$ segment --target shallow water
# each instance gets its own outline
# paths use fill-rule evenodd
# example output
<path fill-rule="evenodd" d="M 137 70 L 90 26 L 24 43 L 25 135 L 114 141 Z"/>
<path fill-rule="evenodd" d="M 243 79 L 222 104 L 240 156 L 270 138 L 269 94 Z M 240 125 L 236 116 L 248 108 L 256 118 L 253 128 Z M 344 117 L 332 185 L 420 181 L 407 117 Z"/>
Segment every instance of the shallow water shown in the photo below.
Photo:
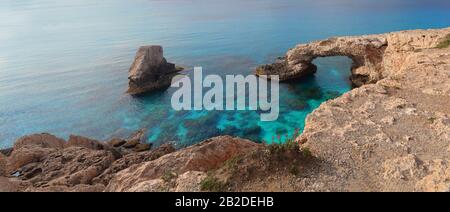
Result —
<path fill-rule="evenodd" d="M 315 61 L 319 68 L 317 75 L 299 82 L 281 85 L 281 113 L 278 121 L 267 123 L 259 122 L 259 114 L 255 112 L 175 112 L 170 107 L 170 95 L 173 89 L 139 98 L 133 98 L 125 94 L 128 70 L 138 45 L 159 44 L 164 46 L 166 56 L 170 61 L 186 67 L 203 66 L 204 74 L 249 74 L 258 64 L 269 63 L 298 43 L 334 36 L 366 34 L 418 28 L 437 28 L 450 26 L 450 2 L 438 0 L 326 0 L 322 1 L 310 0 L 224 0 L 78 0 L 65 1 L 43 0 L 1 0 L 0 8 L 0 147 L 9 147 L 16 138 L 30 133 L 49 132 L 65 138 L 74 133 L 101 139 L 127 135 L 141 128 L 149 128 L 149 141 L 158 144 L 169 141 L 174 141 L 181 146 L 192 144 L 214 135 L 229 134 L 250 138 L 256 141 L 279 141 L 278 136 L 290 135 L 297 129 L 303 129 L 305 116 L 324 101 L 351 89 L 348 80 L 350 61 L 345 58 L 326 58 Z"/>

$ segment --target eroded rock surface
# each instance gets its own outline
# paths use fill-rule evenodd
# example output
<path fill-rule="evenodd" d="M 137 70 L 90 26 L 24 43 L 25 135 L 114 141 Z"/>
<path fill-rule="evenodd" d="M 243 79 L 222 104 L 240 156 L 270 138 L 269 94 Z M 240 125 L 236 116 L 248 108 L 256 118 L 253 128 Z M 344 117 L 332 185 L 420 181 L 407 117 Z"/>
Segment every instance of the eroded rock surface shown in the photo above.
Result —
<path fill-rule="evenodd" d="M 142 191 L 146 188 L 153 189 L 156 187 L 160 188 L 159 184 L 160 178 L 169 173 L 173 173 L 175 175 L 179 175 L 189 171 L 196 171 L 207 172 L 207 171 L 218 167 L 226 161 L 234 156 L 248 152 L 258 147 L 258 144 L 247 140 L 235 138 L 228 136 L 222 136 L 207 140 L 201 143 L 164 156 L 156 160 L 133 166 L 116 174 L 107 187 L 105 191 Z"/>
<path fill-rule="evenodd" d="M 376 35 L 338 37 L 299 45 L 287 52 L 286 56 L 280 59 L 273 64 L 258 67 L 256 71 L 256 75 L 278 75 L 281 81 L 288 80 L 302 77 L 316 72 L 316 67 L 312 61 L 318 57 L 337 56 L 347 56 L 353 60 L 352 75 L 351 79 L 355 86 L 359 86 L 370 83 L 374 83 L 389 75 L 393 69 L 399 68 L 406 58 L 409 52 L 419 51 L 433 47 L 450 32 L 449 28 L 442 30 L 420 30 L 399 32 Z"/>
<path fill-rule="evenodd" d="M 299 139 L 306 140 L 304 147 L 308 147 L 312 153 L 323 161 L 319 173 L 311 176 L 316 183 L 320 182 L 320 186 L 315 185 L 314 190 L 357 191 L 431 191 L 446 190 L 450 184 L 446 165 L 450 155 L 447 149 L 450 144 L 450 106 L 450 69 L 450 50 L 433 48 L 438 44 L 439 39 L 450 33 L 449 29 L 441 30 L 420 30 L 385 34 L 388 45 L 384 51 L 382 69 L 373 69 L 374 73 L 379 70 L 382 77 L 373 84 L 364 85 L 349 92 L 338 98 L 324 103 L 308 116 L 304 132 Z M 301 190 L 312 186 L 307 184 Z"/>
<path fill-rule="evenodd" d="M 160 46 L 144 46 L 139 48 L 134 61 L 129 71 L 129 87 L 127 92 L 130 94 L 135 95 L 141 94 L 152 91 L 167 88 L 170 86 L 172 79 L 181 69 L 176 67 L 173 63 L 168 63 L 163 54 L 163 48 Z"/>
<path fill-rule="evenodd" d="M 133 154 L 128 154 L 119 159 L 115 161 L 99 176 L 94 179 L 94 181 L 102 184 L 106 186 L 115 175 L 117 173 L 133 165 L 140 164 L 145 162 L 154 160 L 164 155 L 171 153 L 175 151 L 175 148 L 169 144 L 165 144 L 151 151 L 140 152 Z"/>
<path fill-rule="evenodd" d="M 58 191 L 81 192 L 93 191 L 94 192 L 103 191 L 111 179 L 116 173 L 133 165 L 156 159 L 175 150 L 172 145 L 168 144 L 163 145 L 153 150 L 148 149 L 136 151 L 133 149 L 124 150 L 120 145 L 113 146 L 109 144 L 114 142 L 102 142 L 85 137 L 72 135 L 68 142 L 49 134 L 37 134 L 23 137 L 17 140 L 13 148 L 9 157 L 0 152 L 0 191 L 24 191 L 39 192 L 46 191 L 54 192 Z M 142 145 L 145 140 L 145 131 L 141 130 L 121 142 L 135 141 L 138 145 Z"/>
<path fill-rule="evenodd" d="M 115 142 L 102 142 L 79 136 L 71 136 L 68 142 L 48 134 L 38 134 L 20 138 L 14 146 L 11 156 L 0 155 L 0 191 L 55 192 L 89 192 L 112 191 L 200 191 L 200 183 L 206 176 L 207 171 L 217 167 L 233 156 L 244 153 L 254 148 L 258 145 L 250 141 L 226 136 L 214 138 L 197 145 L 178 151 L 170 144 L 165 144 L 153 149 L 140 152 L 129 150 L 125 151 L 123 145 L 130 141 L 135 141 L 139 146 L 145 139 L 145 131 L 141 130 L 119 144 Z"/>

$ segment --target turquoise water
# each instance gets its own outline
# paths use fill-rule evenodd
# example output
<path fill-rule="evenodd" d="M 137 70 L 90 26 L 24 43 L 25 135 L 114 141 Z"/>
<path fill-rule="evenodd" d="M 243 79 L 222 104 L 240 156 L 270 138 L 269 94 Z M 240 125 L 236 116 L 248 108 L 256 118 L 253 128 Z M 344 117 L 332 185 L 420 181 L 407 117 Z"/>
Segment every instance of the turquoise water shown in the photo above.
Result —
<path fill-rule="evenodd" d="M 100 139 L 106 139 L 116 136 L 125 136 L 141 128 L 149 128 L 149 142 L 159 144 L 173 140 L 182 147 L 215 135 L 230 134 L 268 142 L 283 140 L 278 138 L 302 129 L 306 115 L 323 102 L 351 89 L 348 80 L 350 61 L 345 58 L 326 58 L 315 61 L 319 68 L 317 75 L 301 81 L 281 86 L 281 113 L 278 121 L 266 123 L 259 122 L 259 113 L 250 111 L 238 112 L 175 112 L 170 107 L 170 99 L 173 89 L 137 98 L 126 95 L 128 69 L 138 46 L 152 44 L 164 45 L 166 58 L 184 67 L 203 66 L 204 74 L 249 74 L 257 65 L 270 62 L 298 43 L 340 35 L 354 35 L 420 28 L 437 28 L 450 26 L 450 3 L 446 0 L 380 0 L 246 0 L 189 0 L 77 0 L 65 1 L 43 0 L 1 0 L 0 8 L 0 147 L 9 147 L 16 138 L 30 133 L 49 132 L 65 138 L 72 134 L 78 134 Z"/>

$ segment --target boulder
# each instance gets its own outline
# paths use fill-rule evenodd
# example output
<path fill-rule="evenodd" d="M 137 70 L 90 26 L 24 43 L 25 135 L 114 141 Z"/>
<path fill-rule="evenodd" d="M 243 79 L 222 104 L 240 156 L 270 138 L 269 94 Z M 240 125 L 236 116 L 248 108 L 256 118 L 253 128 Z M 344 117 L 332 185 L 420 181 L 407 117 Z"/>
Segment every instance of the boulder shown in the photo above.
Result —
<path fill-rule="evenodd" d="M 146 139 L 146 129 L 141 129 L 135 132 L 126 139 L 128 141 L 136 141 L 140 143 L 145 143 Z"/>
<path fill-rule="evenodd" d="M 7 170 L 10 174 L 14 172 L 18 169 L 28 164 L 42 161 L 42 159 L 49 155 L 51 153 L 57 151 L 57 149 L 53 148 L 44 148 L 39 146 L 33 145 L 27 145 L 29 146 L 24 146 L 18 149 L 15 148 L 11 155 L 8 159 L 8 163 Z"/>
<path fill-rule="evenodd" d="M 70 135 L 70 137 L 66 145 L 64 146 L 69 147 L 82 147 L 94 150 L 101 150 L 105 149 L 105 145 L 102 143 L 98 141 L 88 138 L 80 136 Z"/>
<path fill-rule="evenodd" d="M 49 148 L 60 149 L 64 148 L 65 140 L 62 139 L 50 134 L 44 133 L 40 134 L 35 134 L 22 137 L 17 140 L 14 145 L 13 150 L 17 150 L 25 146 L 31 146 L 29 145 L 37 146 L 43 148 Z"/>
<path fill-rule="evenodd" d="M 197 171 L 206 172 L 212 169 L 217 168 L 223 164 L 224 162 L 237 155 L 243 154 L 258 148 L 260 145 L 248 140 L 226 136 L 222 136 L 210 139 L 209 139 L 201 143 L 164 156 L 155 160 L 134 166 L 124 170 L 116 174 L 107 187 L 105 191 L 129 191 L 133 186 L 144 182 L 161 178 L 166 172 L 173 172 L 178 175 L 190 171 Z"/>
<path fill-rule="evenodd" d="M 113 139 L 109 141 L 108 144 L 115 148 L 120 147 L 126 143 L 126 141 L 122 139 Z"/>
<path fill-rule="evenodd" d="M 133 95 L 137 95 L 157 90 L 164 89 L 170 87 L 172 79 L 181 70 L 171 63 L 167 62 L 163 55 L 163 48 L 160 46 L 143 46 L 137 51 L 135 59 L 129 71 L 129 87 L 127 93 Z"/>
<path fill-rule="evenodd" d="M 123 145 L 122 146 L 123 148 L 130 149 L 135 147 L 139 144 L 141 143 L 137 140 L 130 140 L 128 141 Z"/>
<path fill-rule="evenodd" d="M 150 150 L 152 146 L 152 144 L 139 144 L 135 146 L 133 150 L 136 152 L 142 152 Z"/>

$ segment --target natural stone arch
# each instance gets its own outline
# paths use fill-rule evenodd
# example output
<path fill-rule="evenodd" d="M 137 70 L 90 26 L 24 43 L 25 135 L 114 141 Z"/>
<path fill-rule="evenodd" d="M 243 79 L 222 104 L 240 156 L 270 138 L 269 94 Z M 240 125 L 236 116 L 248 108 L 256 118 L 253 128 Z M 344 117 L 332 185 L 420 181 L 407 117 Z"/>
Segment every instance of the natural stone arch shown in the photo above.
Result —
<path fill-rule="evenodd" d="M 274 64 L 261 66 L 257 68 L 256 73 L 258 76 L 265 75 L 278 75 L 281 81 L 299 78 L 316 72 L 317 68 L 313 63 L 313 60 L 319 57 L 340 56 L 346 56 L 353 60 L 351 80 L 355 86 L 360 86 L 364 84 L 376 82 L 381 79 L 383 65 L 382 65 L 384 53 L 387 47 L 387 40 L 384 36 L 374 35 L 372 36 L 344 37 L 332 38 L 326 40 L 313 42 L 308 44 L 301 44 L 288 51 L 285 57 L 279 59 Z"/>

